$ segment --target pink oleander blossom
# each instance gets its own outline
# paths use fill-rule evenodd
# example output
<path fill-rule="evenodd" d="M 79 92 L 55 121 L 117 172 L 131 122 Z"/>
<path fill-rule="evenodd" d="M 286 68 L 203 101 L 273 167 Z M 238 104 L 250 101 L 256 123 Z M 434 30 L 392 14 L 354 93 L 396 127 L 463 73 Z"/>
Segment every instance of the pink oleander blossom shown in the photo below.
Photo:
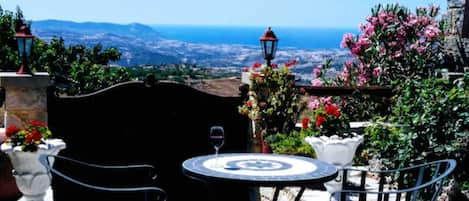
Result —
<path fill-rule="evenodd" d="M 358 78 L 358 86 L 362 86 L 366 85 L 366 84 L 368 80 L 368 79 L 365 73 L 363 73 L 359 75 Z"/>
<path fill-rule="evenodd" d="M 314 78 L 311 82 L 313 87 L 314 86 L 322 86 L 323 84 L 322 80 L 317 78 L 315 80 Z"/>
<path fill-rule="evenodd" d="M 373 74 L 372 72 L 373 76 L 377 77 L 377 76 L 381 75 L 382 71 L 382 68 L 381 67 L 377 67 L 373 69 Z"/>
<path fill-rule="evenodd" d="M 352 40 L 353 42 L 354 35 L 350 33 L 345 33 L 347 34 L 344 34 L 341 44 L 341 48 L 345 48 L 349 46 L 348 45 Z"/>
<path fill-rule="evenodd" d="M 307 102 L 307 106 L 310 110 L 314 110 L 318 108 L 319 108 L 320 104 L 320 100 L 315 96 L 311 96 L 309 101 Z"/>
<path fill-rule="evenodd" d="M 321 76 L 322 65 L 318 65 L 317 67 L 313 69 L 313 72 L 314 78 L 317 78 Z"/>

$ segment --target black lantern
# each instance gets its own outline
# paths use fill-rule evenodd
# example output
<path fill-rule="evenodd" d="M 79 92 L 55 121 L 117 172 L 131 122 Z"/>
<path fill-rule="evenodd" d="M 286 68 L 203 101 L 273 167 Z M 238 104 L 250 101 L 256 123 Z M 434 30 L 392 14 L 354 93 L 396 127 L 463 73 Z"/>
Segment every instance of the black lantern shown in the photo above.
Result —
<path fill-rule="evenodd" d="M 30 29 L 25 25 L 21 25 L 20 29 L 15 36 L 17 41 L 18 47 L 19 57 L 21 58 L 22 62 L 17 74 L 32 74 L 31 70 L 29 67 L 28 63 L 28 59 L 31 54 L 33 43 L 34 37 L 31 33 Z"/>
<path fill-rule="evenodd" d="M 264 58 L 267 62 L 267 66 L 271 66 L 271 60 L 274 59 L 275 55 L 277 49 L 278 39 L 273 32 L 269 26 L 268 28 L 260 39 L 261 46 L 263 53 Z"/>

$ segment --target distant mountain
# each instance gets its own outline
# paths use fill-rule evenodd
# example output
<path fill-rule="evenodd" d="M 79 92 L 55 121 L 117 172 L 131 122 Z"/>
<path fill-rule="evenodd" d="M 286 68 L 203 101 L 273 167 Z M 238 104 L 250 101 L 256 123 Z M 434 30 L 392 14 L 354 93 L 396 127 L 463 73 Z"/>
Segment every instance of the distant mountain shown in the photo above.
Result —
<path fill-rule="evenodd" d="M 80 44 L 90 47 L 100 43 L 105 47 L 114 47 L 123 53 L 120 61 L 116 62 L 118 65 L 131 66 L 142 64 L 179 63 L 180 59 L 159 52 L 146 44 L 155 43 L 164 40 L 159 33 L 152 28 L 142 24 L 135 23 L 124 25 L 108 23 L 103 23 L 89 22 L 79 23 L 70 21 L 48 20 L 42 21 L 34 21 L 32 25 L 32 32 L 38 37 L 49 42 L 53 38 L 62 37 L 67 45 Z"/>
<path fill-rule="evenodd" d="M 45 20 L 41 21 L 34 21 L 32 25 L 32 29 L 39 29 L 43 31 L 51 31 L 72 32 L 82 34 L 86 34 L 105 33 L 112 34 L 129 37 L 140 38 L 148 40 L 158 40 L 162 39 L 161 34 L 156 31 L 152 28 L 148 26 L 142 24 L 136 23 L 127 24 L 125 25 L 109 23 L 87 22 L 78 23 L 78 22 L 55 20 Z"/>

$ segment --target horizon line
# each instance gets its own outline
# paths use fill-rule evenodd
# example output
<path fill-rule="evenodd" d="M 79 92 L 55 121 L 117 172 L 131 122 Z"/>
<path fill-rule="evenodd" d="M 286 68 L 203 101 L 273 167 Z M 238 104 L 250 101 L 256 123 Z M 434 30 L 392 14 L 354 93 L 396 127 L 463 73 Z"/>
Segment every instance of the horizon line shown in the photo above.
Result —
<path fill-rule="evenodd" d="M 89 20 L 84 21 L 63 19 L 40 19 L 38 20 L 27 20 L 32 22 L 45 21 L 57 21 L 77 23 L 101 23 L 121 25 L 125 25 L 140 24 L 153 27 L 156 26 L 175 26 L 198 27 L 234 27 L 257 28 L 265 28 L 269 27 L 288 28 L 311 29 L 359 29 L 356 27 L 340 27 L 318 26 L 295 25 L 252 25 L 230 24 L 187 24 L 165 23 L 152 23 L 130 22 L 120 22 L 98 21 L 87 21 Z"/>

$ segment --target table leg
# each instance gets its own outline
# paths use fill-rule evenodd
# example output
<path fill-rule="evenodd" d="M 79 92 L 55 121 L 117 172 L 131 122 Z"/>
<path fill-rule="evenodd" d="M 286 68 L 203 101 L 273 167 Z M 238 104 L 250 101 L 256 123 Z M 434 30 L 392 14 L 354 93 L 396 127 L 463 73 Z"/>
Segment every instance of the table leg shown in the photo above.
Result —
<path fill-rule="evenodd" d="M 301 198 L 306 188 L 307 187 L 302 186 L 300 190 L 295 198 L 295 201 L 300 201 Z"/>

